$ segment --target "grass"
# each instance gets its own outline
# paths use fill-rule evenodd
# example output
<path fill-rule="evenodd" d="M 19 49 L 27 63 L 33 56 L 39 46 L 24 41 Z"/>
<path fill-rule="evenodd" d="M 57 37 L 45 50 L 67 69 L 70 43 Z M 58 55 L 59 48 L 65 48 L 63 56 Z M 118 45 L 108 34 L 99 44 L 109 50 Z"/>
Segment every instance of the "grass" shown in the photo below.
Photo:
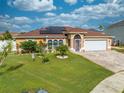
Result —
<path fill-rule="evenodd" d="M 121 53 L 124 53 L 124 48 L 113 48 L 111 49 Z"/>
<path fill-rule="evenodd" d="M 124 46 L 122 44 L 121 46 L 117 46 L 112 48 L 112 50 L 114 50 L 121 53 L 124 53 Z"/>
<path fill-rule="evenodd" d="M 124 48 L 124 45 L 119 45 L 121 46 L 117 46 L 120 48 Z"/>
<path fill-rule="evenodd" d="M 88 93 L 101 81 L 107 77 L 113 74 L 113 73 L 97 65 L 82 57 L 81 56 L 69 53 L 69 58 L 67 59 L 61 60 L 56 58 L 54 54 L 50 54 L 48 55 L 50 60 L 50 62 L 46 64 L 41 63 L 41 59 L 39 58 L 37 58 L 35 62 L 32 62 L 31 57 L 30 55 L 9 55 L 6 60 L 5 65 L 4 64 L 1 68 L 0 66 L 0 93 L 22 93 L 20 92 L 26 89 L 32 89 L 43 88 L 47 90 L 48 90 L 49 93 Z"/>

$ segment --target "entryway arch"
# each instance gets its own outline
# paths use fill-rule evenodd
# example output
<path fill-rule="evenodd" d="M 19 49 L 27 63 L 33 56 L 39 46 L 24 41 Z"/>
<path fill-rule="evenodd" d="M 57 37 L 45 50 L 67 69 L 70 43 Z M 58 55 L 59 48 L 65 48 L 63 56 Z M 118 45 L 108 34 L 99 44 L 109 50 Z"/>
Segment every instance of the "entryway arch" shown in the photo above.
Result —
<path fill-rule="evenodd" d="M 74 37 L 74 47 L 75 51 L 79 52 L 81 47 L 81 36 L 78 34 L 77 33 Z"/>

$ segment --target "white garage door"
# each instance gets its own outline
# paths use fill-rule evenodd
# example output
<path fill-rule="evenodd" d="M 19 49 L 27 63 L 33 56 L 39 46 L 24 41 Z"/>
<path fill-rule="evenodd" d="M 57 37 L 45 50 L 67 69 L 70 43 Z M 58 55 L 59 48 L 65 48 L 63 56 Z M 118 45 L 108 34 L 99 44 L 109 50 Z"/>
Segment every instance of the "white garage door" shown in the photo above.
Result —
<path fill-rule="evenodd" d="M 106 40 L 99 41 L 93 40 L 95 41 L 91 40 L 86 40 L 84 43 L 85 51 L 95 51 L 106 50 L 107 44 Z"/>

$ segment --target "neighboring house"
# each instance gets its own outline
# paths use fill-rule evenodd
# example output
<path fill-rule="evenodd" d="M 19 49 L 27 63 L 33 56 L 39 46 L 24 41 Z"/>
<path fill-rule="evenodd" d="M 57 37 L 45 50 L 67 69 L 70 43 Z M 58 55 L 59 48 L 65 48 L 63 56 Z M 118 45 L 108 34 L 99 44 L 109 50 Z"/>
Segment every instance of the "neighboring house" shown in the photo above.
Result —
<path fill-rule="evenodd" d="M 3 48 L 7 45 L 8 41 L 9 40 L 0 40 L 0 51 L 3 51 Z M 14 40 L 12 40 L 12 51 L 16 51 L 16 41 Z M 10 34 L 11 34 L 13 38 L 16 38 L 14 37 L 20 33 L 14 32 L 10 32 Z M 0 36 L 4 35 L 2 34 L 4 33 L 0 33 Z"/>
<path fill-rule="evenodd" d="M 114 37 L 113 41 L 115 42 L 112 42 L 118 45 L 119 44 L 123 44 L 124 46 L 124 21 L 121 21 L 117 23 L 110 25 L 107 29 L 106 28 L 104 32 L 109 35 L 114 36 Z"/>
<path fill-rule="evenodd" d="M 20 50 L 18 49 L 20 44 L 20 43 L 26 41 L 26 40 L 30 40 L 37 41 L 37 43 L 41 43 L 39 42 L 46 43 L 47 45 L 47 49 L 51 49 L 53 50 L 58 46 L 63 43 L 64 44 L 68 46 L 70 50 L 77 51 L 77 52 L 80 51 L 80 52 L 83 51 L 93 51 L 106 50 L 110 50 L 111 48 L 111 43 L 112 37 L 110 36 L 108 36 L 101 32 L 97 32 L 91 31 L 85 29 L 69 27 L 62 27 L 52 26 L 54 27 L 40 28 L 42 29 L 33 30 L 33 31 L 18 35 L 15 37 L 17 45 L 17 50 Z"/>

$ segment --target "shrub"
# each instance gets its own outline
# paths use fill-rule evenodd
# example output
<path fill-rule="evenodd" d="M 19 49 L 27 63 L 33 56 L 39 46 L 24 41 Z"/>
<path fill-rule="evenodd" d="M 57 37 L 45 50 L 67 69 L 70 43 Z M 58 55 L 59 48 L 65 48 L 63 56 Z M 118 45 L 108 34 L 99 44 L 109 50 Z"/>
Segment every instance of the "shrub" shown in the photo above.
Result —
<path fill-rule="evenodd" d="M 31 52 L 35 52 L 36 51 L 37 43 L 35 41 L 29 40 L 30 41 L 26 41 L 22 42 L 20 46 L 23 50 L 31 53 Z"/>
<path fill-rule="evenodd" d="M 57 53 L 58 51 L 61 56 L 67 55 L 66 54 L 67 50 L 68 52 L 68 47 L 66 45 L 62 45 L 56 48 Z"/>
<path fill-rule="evenodd" d="M 38 89 L 34 89 L 24 90 L 20 93 L 47 93 L 49 92 L 44 89 L 40 89 L 42 88 Z"/>
<path fill-rule="evenodd" d="M 46 63 L 49 62 L 49 58 L 47 56 L 43 56 L 42 61 L 42 63 Z"/>

